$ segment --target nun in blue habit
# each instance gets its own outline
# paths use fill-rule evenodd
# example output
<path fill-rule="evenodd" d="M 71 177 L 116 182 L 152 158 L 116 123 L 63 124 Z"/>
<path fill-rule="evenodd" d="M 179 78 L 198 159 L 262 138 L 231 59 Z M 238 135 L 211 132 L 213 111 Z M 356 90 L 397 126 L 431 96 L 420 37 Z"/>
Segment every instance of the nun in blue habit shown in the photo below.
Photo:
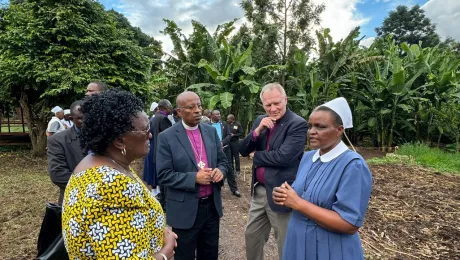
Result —
<path fill-rule="evenodd" d="M 316 150 L 305 153 L 301 161 L 295 182 L 290 186 L 286 183 L 274 189 L 273 196 L 275 203 L 291 208 L 293 212 L 288 227 L 287 235 L 283 252 L 282 260 L 326 260 L 349 260 L 364 259 L 362 247 L 358 230 L 362 225 L 367 209 L 372 187 L 372 178 L 371 173 L 364 159 L 357 153 L 350 150 L 342 141 L 342 136 L 346 128 L 352 128 L 352 114 L 347 102 L 344 98 L 337 98 L 316 108 L 310 116 L 308 121 L 310 146 Z"/>

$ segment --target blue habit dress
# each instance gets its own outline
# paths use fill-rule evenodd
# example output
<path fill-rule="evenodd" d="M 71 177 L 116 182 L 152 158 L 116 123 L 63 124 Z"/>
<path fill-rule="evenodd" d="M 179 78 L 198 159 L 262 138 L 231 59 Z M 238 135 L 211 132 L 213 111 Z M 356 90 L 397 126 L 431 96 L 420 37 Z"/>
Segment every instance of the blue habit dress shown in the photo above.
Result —
<path fill-rule="evenodd" d="M 150 140 L 150 147 L 148 155 L 145 157 L 144 162 L 143 179 L 147 184 L 152 186 L 156 186 L 157 184 L 156 166 L 154 162 L 154 150 L 155 152 L 154 146 L 154 142 L 152 130 L 151 126 L 150 130 L 152 134 L 152 138 Z M 154 117 L 153 115 L 150 120 L 150 126 L 152 121 Z"/>
<path fill-rule="evenodd" d="M 335 148 L 318 159 L 317 151 L 311 151 L 305 153 L 300 164 L 296 179 L 292 186 L 299 196 L 308 201 L 323 208 L 336 211 L 344 220 L 355 226 L 361 227 L 364 219 L 370 197 L 372 185 L 372 177 L 370 171 L 363 158 L 358 154 L 346 148 L 345 144 L 341 143 Z M 283 260 L 333 260 L 344 259 L 349 260 L 364 259 L 360 238 L 358 232 L 352 235 L 338 233 L 326 230 L 299 212 L 293 211 L 288 227 L 288 231 L 283 252 Z M 335 155 L 328 154 L 335 150 Z M 323 160 L 323 157 L 329 158 Z"/>

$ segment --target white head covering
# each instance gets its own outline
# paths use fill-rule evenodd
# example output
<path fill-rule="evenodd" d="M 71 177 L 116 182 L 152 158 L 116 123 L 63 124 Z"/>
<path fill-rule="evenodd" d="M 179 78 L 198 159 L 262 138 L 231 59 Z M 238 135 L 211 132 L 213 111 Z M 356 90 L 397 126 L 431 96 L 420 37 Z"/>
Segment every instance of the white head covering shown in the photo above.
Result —
<path fill-rule="evenodd" d="M 151 113 L 152 112 L 158 107 L 158 103 L 156 102 L 152 102 L 150 109 Z"/>
<path fill-rule="evenodd" d="M 71 114 L 70 109 L 65 109 L 64 111 L 64 115 L 70 115 Z"/>
<path fill-rule="evenodd" d="M 326 103 L 321 106 L 325 106 L 331 109 L 339 115 L 342 120 L 343 124 L 343 126 L 345 129 L 353 127 L 352 116 L 351 110 L 345 98 L 341 97 L 340 97 Z"/>
<path fill-rule="evenodd" d="M 53 112 L 55 114 L 59 112 L 63 111 L 63 109 L 61 107 L 57 106 L 56 106 L 50 111 Z"/>

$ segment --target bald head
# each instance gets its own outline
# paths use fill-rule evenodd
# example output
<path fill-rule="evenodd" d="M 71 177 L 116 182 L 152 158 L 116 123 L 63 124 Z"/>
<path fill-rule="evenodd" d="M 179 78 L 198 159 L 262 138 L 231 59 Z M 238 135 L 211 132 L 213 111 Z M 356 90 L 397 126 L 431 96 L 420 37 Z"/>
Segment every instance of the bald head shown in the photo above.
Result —
<path fill-rule="evenodd" d="M 199 124 L 201 119 L 202 105 L 199 96 L 195 93 L 190 91 L 186 91 L 178 95 L 176 99 L 177 111 L 180 116 L 185 124 L 189 126 L 195 126 Z"/>
<path fill-rule="evenodd" d="M 183 106 L 183 103 L 190 99 L 193 99 L 198 98 L 199 100 L 199 96 L 194 92 L 189 91 L 185 91 L 177 96 L 176 101 L 177 106 Z"/>

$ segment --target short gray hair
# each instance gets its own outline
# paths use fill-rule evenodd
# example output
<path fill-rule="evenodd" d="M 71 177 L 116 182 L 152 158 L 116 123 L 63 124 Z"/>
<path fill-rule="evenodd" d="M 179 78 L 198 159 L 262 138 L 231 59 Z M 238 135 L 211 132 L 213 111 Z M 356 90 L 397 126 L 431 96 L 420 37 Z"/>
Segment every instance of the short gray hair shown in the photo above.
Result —
<path fill-rule="evenodd" d="M 272 83 L 269 83 L 265 85 L 262 89 L 260 93 L 260 98 L 262 102 L 262 97 L 265 92 L 270 92 L 274 90 L 278 90 L 284 98 L 286 95 L 286 93 L 284 89 L 281 85 L 280 83 L 276 82 Z"/>
<path fill-rule="evenodd" d="M 161 99 L 163 100 L 158 101 L 158 106 L 156 107 L 164 109 L 167 108 L 172 108 L 172 105 L 170 101 L 166 99 Z"/>

